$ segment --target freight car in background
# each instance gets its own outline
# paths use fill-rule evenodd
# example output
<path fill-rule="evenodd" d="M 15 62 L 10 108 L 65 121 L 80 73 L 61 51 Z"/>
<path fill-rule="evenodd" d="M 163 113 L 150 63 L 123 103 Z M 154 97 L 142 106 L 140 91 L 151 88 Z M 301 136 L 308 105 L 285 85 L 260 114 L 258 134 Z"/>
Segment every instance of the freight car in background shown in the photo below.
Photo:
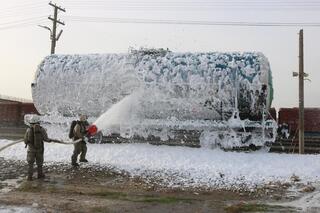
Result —
<path fill-rule="evenodd" d="M 21 99 L 13 97 L 6 96 L 0 95 L 0 127 L 23 127 L 24 125 L 24 115 L 27 114 L 38 114 L 38 112 L 34 106 L 34 105 L 31 100 Z"/>
<path fill-rule="evenodd" d="M 297 137 L 299 130 L 299 108 L 280 108 L 278 114 L 278 124 L 281 125 L 287 125 L 289 136 L 289 138 Z M 305 135 L 308 136 L 320 136 L 320 108 L 305 108 L 304 111 L 304 121 Z"/>
<path fill-rule="evenodd" d="M 299 145 L 299 108 L 280 108 L 278 114 L 278 125 L 279 127 L 277 132 L 278 134 L 276 142 L 271 146 L 271 151 L 279 152 L 298 153 Z M 305 153 L 320 153 L 320 108 L 305 108 L 304 112 L 305 144 Z"/>
<path fill-rule="evenodd" d="M 27 114 L 38 114 L 38 113 L 31 100 L 22 99 L 8 96 L 0 95 L 0 138 L 5 139 L 21 139 L 24 135 L 26 128 L 24 124 L 24 115 Z"/>

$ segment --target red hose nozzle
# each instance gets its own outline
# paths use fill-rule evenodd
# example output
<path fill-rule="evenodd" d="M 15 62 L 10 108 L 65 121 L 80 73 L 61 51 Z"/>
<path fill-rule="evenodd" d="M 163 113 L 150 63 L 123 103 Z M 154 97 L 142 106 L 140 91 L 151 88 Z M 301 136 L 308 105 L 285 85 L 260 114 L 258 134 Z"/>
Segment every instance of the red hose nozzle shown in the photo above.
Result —
<path fill-rule="evenodd" d="M 92 136 L 96 134 L 98 130 L 98 127 L 97 129 L 96 125 L 93 124 L 89 126 L 87 130 L 90 136 Z"/>

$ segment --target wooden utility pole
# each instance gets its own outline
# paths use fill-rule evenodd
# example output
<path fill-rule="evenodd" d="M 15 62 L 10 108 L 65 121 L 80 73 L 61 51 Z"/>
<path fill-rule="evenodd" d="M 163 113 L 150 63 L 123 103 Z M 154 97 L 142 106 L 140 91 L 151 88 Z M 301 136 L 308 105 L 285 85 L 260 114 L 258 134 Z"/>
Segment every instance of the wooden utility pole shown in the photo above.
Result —
<path fill-rule="evenodd" d="M 303 29 L 301 29 L 299 33 L 299 154 L 304 154 L 304 79 L 305 75 L 304 70 L 304 64 L 303 39 Z"/>
<path fill-rule="evenodd" d="M 53 18 L 50 16 L 47 18 L 53 22 L 53 26 L 52 26 L 50 39 L 51 39 L 51 54 L 55 54 L 55 51 L 56 43 L 59 39 L 63 31 L 64 30 L 60 30 L 59 34 L 57 36 L 56 33 L 57 24 L 65 25 L 65 23 L 58 20 L 58 10 L 65 12 L 66 12 L 66 10 L 56 5 L 51 2 L 48 4 L 54 8 L 54 13 Z"/>

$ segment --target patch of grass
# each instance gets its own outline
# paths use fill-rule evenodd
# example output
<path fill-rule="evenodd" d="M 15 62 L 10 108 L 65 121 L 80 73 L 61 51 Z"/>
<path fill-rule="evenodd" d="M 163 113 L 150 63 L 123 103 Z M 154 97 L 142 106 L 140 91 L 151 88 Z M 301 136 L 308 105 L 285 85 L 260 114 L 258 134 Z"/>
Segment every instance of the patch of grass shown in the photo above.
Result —
<path fill-rule="evenodd" d="M 19 186 L 18 191 L 25 192 L 40 192 L 42 190 L 42 186 L 41 186 L 37 184 L 35 184 L 31 182 L 25 182 L 23 183 Z"/>
<path fill-rule="evenodd" d="M 127 193 L 120 192 L 108 191 L 101 191 L 97 192 L 89 193 L 90 195 L 104 197 L 111 199 L 120 199 L 124 197 L 127 197 L 128 196 Z"/>
<path fill-rule="evenodd" d="M 110 209 L 109 209 L 106 207 L 93 207 L 92 209 L 91 207 L 91 212 L 100 213 L 107 213 L 111 212 Z"/>
<path fill-rule="evenodd" d="M 57 193 L 58 191 L 57 187 L 54 185 L 50 185 L 47 187 L 47 191 L 50 193 Z"/>
<path fill-rule="evenodd" d="M 163 196 L 143 195 L 130 195 L 126 193 L 122 192 L 106 191 L 98 191 L 100 192 L 88 193 L 91 195 L 95 196 L 104 197 L 108 199 L 113 199 L 126 201 L 137 202 L 156 203 L 168 204 L 173 203 L 182 202 L 186 202 L 190 203 L 195 199 L 185 198 L 173 197 Z"/>
<path fill-rule="evenodd" d="M 169 204 L 171 203 L 184 202 L 190 203 L 195 199 L 185 198 L 173 197 L 161 196 L 143 196 L 133 201 L 138 202 L 155 203 Z"/>
<path fill-rule="evenodd" d="M 233 213 L 250 212 L 264 212 L 268 211 L 268 206 L 264 204 L 250 203 L 240 203 L 238 204 L 229 206 L 225 208 L 225 211 L 228 213 Z"/>
<path fill-rule="evenodd" d="M 225 208 L 225 211 L 228 213 L 234 213 L 253 212 L 276 212 L 291 213 L 296 212 L 296 209 L 294 207 L 290 207 L 275 205 L 260 204 L 254 203 L 246 203 L 242 202 L 235 205 L 232 205 Z"/>
<path fill-rule="evenodd" d="M 42 184 L 44 183 L 34 182 L 24 182 L 19 186 L 17 190 L 21 192 L 42 192 L 57 193 L 58 191 L 57 187 L 56 186 L 51 184 L 50 185 Z"/>

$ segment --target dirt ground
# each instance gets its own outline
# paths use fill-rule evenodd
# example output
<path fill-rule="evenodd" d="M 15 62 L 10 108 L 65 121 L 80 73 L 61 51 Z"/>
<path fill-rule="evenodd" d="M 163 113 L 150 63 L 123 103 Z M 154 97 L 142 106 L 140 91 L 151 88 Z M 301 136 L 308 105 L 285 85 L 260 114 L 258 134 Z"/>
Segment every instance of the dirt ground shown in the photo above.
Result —
<path fill-rule="evenodd" d="M 94 165 L 81 164 L 79 169 L 73 168 L 69 165 L 62 164 L 52 165 L 45 164 L 44 168 L 46 175 L 45 180 L 39 180 L 35 178 L 32 182 L 26 180 L 27 165 L 25 161 L 13 161 L 0 158 L 0 213 L 5 212 L 24 212 L 72 212 L 76 213 L 83 212 L 168 212 L 186 213 L 189 212 L 225 212 L 229 213 L 246 212 L 296 212 L 294 208 L 275 205 L 269 205 L 268 203 L 291 200 L 286 194 L 286 190 L 289 186 L 273 183 L 268 186 L 252 191 L 239 191 L 208 189 L 171 188 L 161 185 L 157 182 L 146 182 L 142 179 L 129 177 L 126 173 L 122 173 L 116 172 L 109 168 L 105 168 Z M 13 135 L 12 129 L 0 130 L 1 139 L 6 134 L 5 138 L 9 139 L 13 139 L 22 135 L 22 131 Z"/>
<path fill-rule="evenodd" d="M 0 205 L 2 208 L 15 206 L 30 207 L 41 212 L 162 212 L 261 212 L 285 212 L 292 211 L 294 209 L 277 206 L 270 206 L 261 201 L 272 200 L 280 200 L 283 193 L 280 189 L 273 193 L 273 196 L 269 196 L 265 190 L 253 192 L 237 192 L 208 189 L 172 189 L 152 183 L 146 183 L 142 180 L 101 168 L 82 165 L 77 170 L 68 165 L 57 165 L 45 166 L 45 170 L 47 177 L 43 180 L 34 179 L 33 181 L 26 181 L 25 177 L 26 167 L 26 163 L 5 160 L 0 158 L 0 166 L 1 170 L 0 179 L 1 180 L 0 189 L 6 189 L 11 187 L 11 192 L 0 192 Z M 17 184 L 9 184 L 8 180 L 16 181 Z M 278 197 L 274 196 L 276 193 Z"/>

